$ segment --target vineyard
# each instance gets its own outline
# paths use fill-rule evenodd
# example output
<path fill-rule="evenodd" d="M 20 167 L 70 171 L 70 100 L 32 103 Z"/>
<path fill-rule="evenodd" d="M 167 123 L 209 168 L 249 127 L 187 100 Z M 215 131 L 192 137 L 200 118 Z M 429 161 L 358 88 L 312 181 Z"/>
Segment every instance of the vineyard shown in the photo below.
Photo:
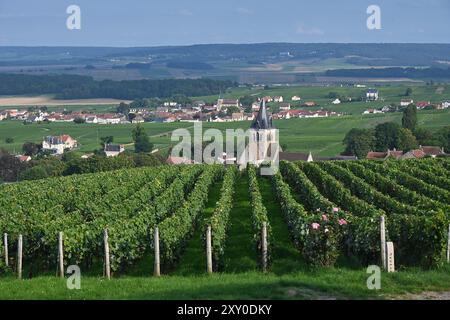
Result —
<path fill-rule="evenodd" d="M 278 271 L 291 272 L 313 267 L 338 267 L 350 261 L 360 266 L 380 263 L 380 217 L 386 218 L 386 240 L 394 242 L 396 268 L 419 267 L 423 270 L 445 265 L 450 217 L 450 159 L 425 159 L 421 160 L 374 162 L 369 161 L 281 162 L 279 172 L 271 177 L 261 177 L 256 167 L 250 166 L 242 173 L 232 166 L 201 165 L 130 169 L 98 174 L 81 175 L 1 186 L 0 211 L 0 230 L 4 235 L 1 249 L 0 274 L 14 274 L 22 264 L 18 251 L 23 255 L 24 279 L 41 274 L 54 274 L 62 253 L 64 266 L 79 265 L 82 271 L 103 276 L 107 264 L 114 279 L 136 272 L 136 266 L 141 266 L 142 276 L 149 276 L 154 272 L 156 242 L 162 275 L 207 273 L 206 243 L 210 242 L 213 273 L 238 272 L 242 270 Z M 59 234 L 63 233 L 63 251 L 58 251 Z M 208 226 L 211 231 L 211 239 L 207 239 Z M 19 249 L 18 238 L 24 239 Z M 155 227 L 159 240 L 155 242 Z"/>

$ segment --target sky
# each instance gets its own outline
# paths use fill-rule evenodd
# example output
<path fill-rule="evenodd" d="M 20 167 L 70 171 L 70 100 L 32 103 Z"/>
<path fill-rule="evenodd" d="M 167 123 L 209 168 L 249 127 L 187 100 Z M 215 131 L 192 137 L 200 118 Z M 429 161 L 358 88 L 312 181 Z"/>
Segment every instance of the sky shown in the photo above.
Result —
<path fill-rule="evenodd" d="M 250 43 L 273 42 L 315 43 L 358 43 L 362 42 L 377 43 L 450 43 L 450 0 L 260 0 L 81 0 L 0 0 L 0 46 L 115 46 L 119 47 L 140 46 L 180 45 L 216 43 Z M 381 30 L 368 30 L 366 22 L 369 16 L 366 11 L 369 5 L 378 5 L 381 13 Z M 66 25 L 69 15 L 66 11 L 70 5 L 78 5 L 81 11 L 81 30 L 69 30 Z"/>

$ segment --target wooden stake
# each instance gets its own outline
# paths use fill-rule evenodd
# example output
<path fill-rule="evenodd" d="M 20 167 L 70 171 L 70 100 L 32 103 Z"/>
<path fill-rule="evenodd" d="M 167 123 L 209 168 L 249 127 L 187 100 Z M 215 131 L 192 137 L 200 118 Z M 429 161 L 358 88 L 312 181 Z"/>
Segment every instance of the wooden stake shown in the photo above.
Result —
<path fill-rule="evenodd" d="M 450 226 L 449 224 L 448 235 L 448 241 L 447 256 L 447 262 L 450 263 Z"/>
<path fill-rule="evenodd" d="M 22 235 L 19 235 L 18 238 L 18 249 L 17 256 L 18 254 L 17 261 L 17 271 L 18 279 L 22 279 L 22 267 L 23 249 L 23 239 Z"/>
<path fill-rule="evenodd" d="M 104 245 L 105 263 L 105 274 L 108 280 L 111 279 L 110 262 L 109 240 L 108 234 L 108 230 L 106 228 L 104 231 Z"/>
<path fill-rule="evenodd" d="M 59 232 L 58 241 L 58 253 L 59 271 L 59 276 L 60 278 L 64 278 L 64 260 L 63 241 L 63 232 Z"/>
<path fill-rule="evenodd" d="M 206 245 L 207 263 L 207 270 L 208 274 L 212 274 L 213 273 L 212 258 L 212 237 L 211 226 L 208 226 L 207 228 L 206 239 Z"/>
<path fill-rule="evenodd" d="M 154 232 L 154 253 L 155 257 L 154 258 L 154 276 L 158 277 L 161 275 L 160 268 L 160 257 L 159 238 L 159 231 L 158 227 L 155 227 Z"/>
<path fill-rule="evenodd" d="M 380 221 L 380 226 L 381 254 L 382 267 L 386 270 L 387 270 L 386 248 L 386 244 L 385 225 L 385 217 L 383 216 L 381 216 Z"/>
<path fill-rule="evenodd" d="M 263 272 L 266 272 L 267 270 L 267 250 L 268 252 L 267 245 L 267 223 L 265 222 L 263 222 L 261 237 L 262 245 L 262 266 Z"/>
<path fill-rule="evenodd" d="M 8 245 L 8 234 L 6 233 L 4 233 L 4 252 L 5 264 L 7 268 L 9 266 L 9 262 Z"/>

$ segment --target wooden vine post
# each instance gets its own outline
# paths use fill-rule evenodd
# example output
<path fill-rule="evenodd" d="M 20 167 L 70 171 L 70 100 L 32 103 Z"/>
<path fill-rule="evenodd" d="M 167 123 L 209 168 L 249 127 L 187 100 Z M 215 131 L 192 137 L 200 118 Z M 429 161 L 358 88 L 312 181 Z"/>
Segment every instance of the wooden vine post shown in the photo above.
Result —
<path fill-rule="evenodd" d="M 386 217 L 382 216 L 380 218 L 380 230 L 381 250 L 381 255 L 382 267 L 386 270 L 387 270 L 386 251 L 386 243 L 385 224 L 385 218 Z"/>
<path fill-rule="evenodd" d="M 5 266 L 8 267 L 9 265 L 9 261 L 8 244 L 8 234 L 6 233 L 4 233 L 4 252 Z"/>
<path fill-rule="evenodd" d="M 58 239 L 58 264 L 59 276 L 60 278 L 64 278 L 64 260 L 63 241 L 63 232 L 59 232 Z"/>
<path fill-rule="evenodd" d="M 17 273 L 18 279 L 22 279 L 22 267 L 23 249 L 23 239 L 22 235 L 19 235 L 18 237 L 18 241 L 17 260 Z"/>
<path fill-rule="evenodd" d="M 212 260 L 212 237 L 211 226 L 208 225 L 206 233 L 206 244 L 207 264 L 207 270 L 208 274 L 212 274 L 213 273 Z"/>
<path fill-rule="evenodd" d="M 104 246 L 105 264 L 105 274 L 107 279 L 110 280 L 111 278 L 110 260 L 109 241 L 108 231 L 106 228 L 104 231 Z"/>
<path fill-rule="evenodd" d="M 262 266 L 263 272 L 266 272 L 267 270 L 267 254 L 268 250 L 267 241 L 267 223 L 265 222 L 263 222 L 261 235 L 262 251 Z"/>
<path fill-rule="evenodd" d="M 447 252 L 447 262 L 450 263 L 450 226 L 449 224 L 448 233 L 448 237 Z"/>
<path fill-rule="evenodd" d="M 154 276 L 158 277 L 161 275 L 160 268 L 160 257 L 159 238 L 159 228 L 157 227 L 155 227 L 154 232 L 154 256 L 155 254 L 154 261 Z"/>

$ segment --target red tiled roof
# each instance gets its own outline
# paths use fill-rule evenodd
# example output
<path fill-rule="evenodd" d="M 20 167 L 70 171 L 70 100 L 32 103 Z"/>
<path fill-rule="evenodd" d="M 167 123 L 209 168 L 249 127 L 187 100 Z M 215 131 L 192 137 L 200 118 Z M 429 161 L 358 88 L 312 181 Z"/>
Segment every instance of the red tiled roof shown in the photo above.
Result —
<path fill-rule="evenodd" d="M 442 152 L 441 148 L 434 146 L 422 146 L 421 149 L 426 155 L 438 155 L 442 154 Z"/>
<path fill-rule="evenodd" d="M 385 152 L 375 152 L 372 151 L 368 152 L 368 153 L 366 157 L 368 159 L 384 159 L 387 155 L 387 153 Z"/>

